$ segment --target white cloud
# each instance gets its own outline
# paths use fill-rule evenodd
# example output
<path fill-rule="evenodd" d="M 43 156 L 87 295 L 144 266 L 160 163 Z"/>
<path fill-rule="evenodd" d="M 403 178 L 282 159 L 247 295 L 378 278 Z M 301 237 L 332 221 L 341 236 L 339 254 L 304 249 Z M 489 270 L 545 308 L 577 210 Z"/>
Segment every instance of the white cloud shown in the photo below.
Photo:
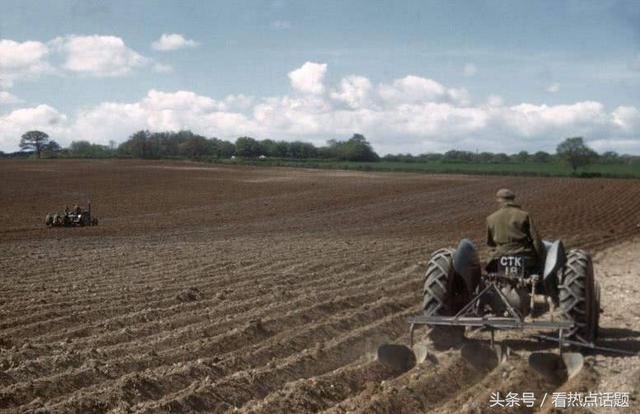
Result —
<path fill-rule="evenodd" d="M 0 115 L 0 149 L 14 151 L 18 149 L 18 145 L 21 135 L 30 130 L 40 130 L 44 131 L 53 139 L 57 139 L 58 136 L 62 136 L 68 134 L 68 121 L 67 116 L 59 112 L 54 108 L 47 105 L 39 105 L 35 107 L 17 109 L 5 115 Z"/>
<path fill-rule="evenodd" d="M 46 44 L 35 41 L 26 41 L 22 43 L 6 39 L 0 39 L 0 86 L 10 87 L 16 79 L 33 77 L 39 74 L 53 70 L 47 60 L 49 50 Z"/>
<path fill-rule="evenodd" d="M 77 137 L 82 137 L 96 143 L 106 145 L 111 139 L 120 142 L 137 130 L 150 128 L 147 115 L 141 103 L 112 103 L 108 102 L 100 104 L 93 108 L 77 113 L 75 119 L 67 125 L 67 133 L 63 135 L 58 142 L 62 145 L 67 144 L 74 139 L 83 139 Z"/>
<path fill-rule="evenodd" d="M 216 136 L 221 133 L 232 137 L 238 131 L 248 131 L 255 135 L 256 130 L 248 130 L 249 120 L 245 115 L 233 112 L 228 112 L 227 107 L 231 104 L 236 104 L 246 98 L 235 96 L 225 99 L 230 103 L 217 101 L 209 97 L 201 96 L 189 91 L 164 92 L 156 90 L 150 90 L 144 98 L 138 102 L 132 103 L 104 103 L 92 109 L 79 113 L 74 122 L 68 127 L 77 136 L 85 136 L 91 130 L 94 142 L 106 144 L 111 140 L 121 141 L 136 131 L 142 129 L 161 131 L 189 129 L 208 136 Z"/>
<path fill-rule="evenodd" d="M 155 73 L 166 73 L 172 71 L 172 67 L 155 61 L 140 54 L 128 47 L 120 37 L 114 36 L 86 35 L 69 35 L 56 38 L 46 43 L 35 41 L 28 41 L 20 43 L 12 40 L 0 40 L 0 87 L 12 87 L 16 80 L 30 79 L 45 74 L 56 74 L 60 75 L 66 72 L 99 77 L 111 77 L 127 75 L 137 69 L 150 66 Z"/>
<path fill-rule="evenodd" d="M 98 76 L 122 76 L 128 74 L 135 69 L 149 64 L 150 60 L 139 54 L 127 46 L 121 38 L 114 36 L 102 36 L 96 35 L 84 36 L 70 35 L 63 37 L 58 37 L 49 43 L 64 57 L 63 68 L 72 72 Z"/>
<path fill-rule="evenodd" d="M 180 91 L 168 93 L 155 90 L 151 90 L 143 101 L 144 106 L 157 111 L 170 110 L 191 112 L 195 114 L 222 110 L 223 106 L 214 100 L 208 97 L 200 96 L 190 91 Z"/>
<path fill-rule="evenodd" d="M 560 89 L 560 84 L 558 83 L 553 83 L 549 85 L 548 85 L 545 90 L 550 93 L 557 93 Z"/>
<path fill-rule="evenodd" d="M 28 41 L 21 43 L 6 39 L 0 39 L 0 68 L 4 69 L 19 68 L 25 68 L 40 67 L 44 58 L 48 52 L 47 46 L 40 42 L 32 41 Z"/>
<path fill-rule="evenodd" d="M 14 95 L 8 92 L 4 91 L 0 91 L 0 105 L 12 105 L 20 103 L 22 100 L 18 98 Z"/>
<path fill-rule="evenodd" d="M 318 97 L 313 95 L 306 95 L 301 97 L 278 97 L 268 98 L 257 104 L 254 108 L 253 113 L 254 123 L 253 127 L 257 129 L 262 135 L 273 136 L 310 136 L 321 133 L 327 125 L 323 125 L 325 115 L 331 113 L 331 107 L 329 103 Z"/>
<path fill-rule="evenodd" d="M 531 137 L 552 134 L 556 131 L 566 130 L 573 132 L 569 135 L 589 135 L 603 126 L 611 124 L 609 117 L 601 103 L 590 101 L 586 101 L 568 105 L 557 105 L 553 106 L 529 104 L 525 103 L 501 109 L 500 121 L 511 130 L 524 137 Z"/>
<path fill-rule="evenodd" d="M 466 63 L 468 64 L 465 64 L 463 72 L 465 77 L 470 77 L 474 76 L 477 72 L 477 66 L 471 63 Z"/>
<path fill-rule="evenodd" d="M 232 95 L 218 99 L 183 90 L 175 91 L 151 90 L 137 102 L 106 102 L 71 115 L 66 115 L 47 105 L 15 110 L 0 116 L 0 150 L 16 150 L 20 135 L 29 129 L 42 129 L 63 145 L 81 138 L 104 144 L 111 140 L 121 142 L 137 130 L 144 129 L 155 131 L 189 129 L 200 134 L 234 140 L 238 136 L 247 135 L 262 139 L 306 140 L 320 146 L 329 138 L 347 138 L 355 132 L 363 133 L 380 153 L 447 151 L 451 148 L 512 153 L 524 149 L 532 152 L 539 150 L 553 151 L 562 139 L 569 136 L 584 136 L 589 144 L 599 151 L 613 150 L 640 154 L 640 109 L 633 106 L 621 106 L 608 111 L 600 102 L 586 101 L 562 105 L 543 105 L 528 103 L 506 106 L 500 97 L 494 95 L 474 106 L 464 90 L 448 87 L 428 78 L 409 76 L 376 86 L 366 77 L 355 75 L 344 77 L 325 95 L 324 77 L 327 69 L 325 64 L 308 63 L 289 74 L 295 94 L 260 98 L 241 95 Z"/>
<path fill-rule="evenodd" d="M 307 62 L 299 68 L 292 71 L 288 74 L 292 87 L 299 92 L 313 94 L 322 94 L 324 90 L 323 80 L 327 69 L 327 64 L 323 64 L 311 62 Z"/>
<path fill-rule="evenodd" d="M 251 108 L 255 102 L 255 97 L 247 96 L 240 94 L 237 95 L 230 95 L 224 98 L 224 100 L 222 104 L 225 110 L 247 110 Z"/>
<path fill-rule="evenodd" d="M 29 126 L 32 130 L 35 127 L 54 127 L 63 123 L 66 121 L 66 115 L 60 113 L 53 108 L 47 105 L 39 105 L 32 108 L 27 108 L 17 109 L 2 118 L 2 126 L 10 125 L 23 126 Z"/>
<path fill-rule="evenodd" d="M 381 84 L 378 88 L 378 93 L 383 100 L 389 104 L 394 105 L 405 103 L 446 102 L 455 102 L 466 105 L 469 99 L 467 91 L 463 89 L 448 89 L 441 84 L 434 80 L 413 75 L 409 75 L 401 79 L 394 80 L 392 84 Z"/>
<path fill-rule="evenodd" d="M 372 83 L 365 77 L 352 75 L 344 78 L 341 80 L 339 89 L 332 91 L 330 95 L 332 99 L 343 102 L 351 108 L 358 108 L 367 104 L 372 90 Z"/>
<path fill-rule="evenodd" d="M 640 111 L 638 108 L 629 106 L 620 106 L 613 111 L 612 116 L 612 122 L 622 130 L 629 133 L 633 133 L 640 134 Z"/>
<path fill-rule="evenodd" d="M 160 51 L 171 51 L 186 48 L 191 48 L 196 47 L 200 44 L 193 40 L 185 38 L 182 34 L 169 34 L 163 33 L 160 38 L 152 43 L 152 49 Z"/>

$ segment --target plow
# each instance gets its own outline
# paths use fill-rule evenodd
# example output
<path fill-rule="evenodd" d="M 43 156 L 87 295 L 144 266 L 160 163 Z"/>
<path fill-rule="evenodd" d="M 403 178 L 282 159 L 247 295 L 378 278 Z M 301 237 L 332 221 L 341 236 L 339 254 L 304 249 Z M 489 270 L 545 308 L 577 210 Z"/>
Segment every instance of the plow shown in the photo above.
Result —
<path fill-rule="evenodd" d="M 584 366 L 584 355 L 579 351 L 586 350 L 635 355 L 627 351 L 596 344 L 599 329 L 600 305 L 600 286 L 595 278 L 590 255 L 583 250 L 573 249 L 566 251 L 561 241 L 545 242 L 546 257 L 542 266 L 523 256 L 503 256 L 495 259 L 483 270 L 476 249 L 471 241 L 463 239 L 455 249 L 447 248 L 435 251 L 429 260 L 424 280 L 422 314 L 408 318 L 410 345 L 384 344 L 377 349 L 377 359 L 383 364 L 398 370 L 405 370 L 426 360 L 432 350 L 459 349 L 462 357 L 476 368 L 492 369 L 508 360 L 513 349 L 496 341 L 496 331 L 527 331 L 532 333 L 529 338 L 542 342 L 551 342 L 557 344 L 557 352 L 533 351 L 528 358 L 529 365 L 540 374 L 555 381 L 563 382 L 577 375 Z M 422 326 L 428 328 L 429 345 L 415 342 L 415 331 Z M 488 332 L 488 341 L 475 339 L 479 334 Z"/>

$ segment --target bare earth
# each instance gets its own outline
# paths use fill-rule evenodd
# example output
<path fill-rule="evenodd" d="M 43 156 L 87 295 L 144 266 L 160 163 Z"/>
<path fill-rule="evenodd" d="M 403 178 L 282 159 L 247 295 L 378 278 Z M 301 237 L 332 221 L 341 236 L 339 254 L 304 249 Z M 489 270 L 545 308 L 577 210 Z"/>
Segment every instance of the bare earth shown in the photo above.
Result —
<path fill-rule="evenodd" d="M 550 405 L 504 409 L 489 409 L 491 393 L 532 392 L 538 397 L 560 391 L 629 392 L 631 408 L 612 412 L 640 412 L 640 358 L 599 353 L 588 355 L 585 370 L 565 384 L 551 383 L 526 367 L 526 353 L 553 346 L 515 336 L 500 335 L 517 353 L 504 365 L 487 372 L 474 369 L 454 351 L 436 353 L 433 359 L 404 373 L 393 372 L 373 360 L 370 353 L 381 342 L 408 343 L 406 317 L 420 312 L 422 278 L 430 252 L 467 236 L 482 247 L 485 217 L 494 209 L 493 194 L 498 187 L 511 187 L 534 217 L 544 237 L 592 251 L 603 292 L 602 344 L 640 352 L 639 270 L 636 258 L 640 249 L 640 181 L 513 177 L 445 176 L 211 166 L 196 163 L 121 161 L 0 161 L 0 412 L 84 413 L 297 412 L 469 412 L 553 412 Z M 46 229 L 44 215 L 90 198 L 101 225 L 92 228 Z M 601 412 L 605 409 L 571 409 L 558 412 Z"/>

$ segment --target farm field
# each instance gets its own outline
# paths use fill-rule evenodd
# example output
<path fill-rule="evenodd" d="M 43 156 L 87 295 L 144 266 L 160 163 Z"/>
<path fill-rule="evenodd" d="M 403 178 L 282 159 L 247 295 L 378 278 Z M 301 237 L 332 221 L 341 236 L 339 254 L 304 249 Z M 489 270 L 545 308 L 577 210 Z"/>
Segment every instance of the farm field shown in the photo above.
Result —
<path fill-rule="evenodd" d="M 526 354 L 535 348 L 552 349 L 517 335 L 512 343 L 516 355 L 504 365 L 486 372 L 472 368 L 454 350 L 436 353 L 435 358 L 406 372 L 394 372 L 373 360 L 372 353 L 380 342 L 409 343 L 406 318 L 421 311 L 422 279 L 430 252 L 466 237 L 484 247 L 485 217 L 495 209 L 494 193 L 500 187 L 512 188 L 525 208 L 531 212 L 543 237 L 592 251 L 603 291 L 602 342 L 640 352 L 639 267 L 635 259 L 640 249 L 640 180 L 401 174 L 211 165 L 185 162 L 45 160 L 47 161 L 0 161 L 0 412 L 5 413 L 218 413 L 236 411 L 251 413 L 315 412 L 412 413 L 489 412 L 490 393 L 575 391 L 630 392 L 632 412 L 640 412 L 640 358 L 598 354 L 588 356 L 585 369 L 567 384 L 550 383 L 527 368 Z M 46 229 L 44 215 L 90 199 L 101 225 L 95 227 Z M 537 408 L 515 407 L 494 412 L 551 412 L 549 404 Z M 593 408 L 566 412 L 601 412 Z"/>
<path fill-rule="evenodd" d="M 457 162 L 427 161 L 406 162 L 394 161 L 360 162 L 338 161 L 315 159 L 306 160 L 266 159 L 262 160 L 248 159 L 243 160 L 211 159 L 212 162 L 224 165 L 232 165 L 237 164 L 267 166 L 279 166 L 305 168 L 336 169 L 363 171 L 396 172 L 438 174 L 510 175 L 518 176 L 563 177 L 571 177 L 575 174 L 566 162 L 560 161 L 544 162 L 499 162 L 495 163 L 481 162 Z M 579 176 L 590 177 L 627 178 L 640 178 L 640 163 L 596 163 L 584 167 L 578 171 Z"/>

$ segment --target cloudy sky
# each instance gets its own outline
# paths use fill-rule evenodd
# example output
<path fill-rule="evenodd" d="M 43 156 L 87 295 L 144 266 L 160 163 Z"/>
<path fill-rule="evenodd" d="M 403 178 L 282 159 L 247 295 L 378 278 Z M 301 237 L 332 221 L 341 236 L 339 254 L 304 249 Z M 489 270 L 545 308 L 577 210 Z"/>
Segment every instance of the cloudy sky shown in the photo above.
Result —
<path fill-rule="evenodd" d="M 328 139 L 344 139 L 356 132 L 364 134 L 379 153 L 418 153 L 456 149 L 503 152 L 553 150 L 564 137 L 583 136 L 595 150 L 640 154 L 640 1 L 595 0 L 537 1 L 442 1 L 299 0 L 209 1 L 0 0 L 0 151 L 17 151 L 21 134 L 32 129 L 42 129 L 64 146 L 80 138 L 98 143 L 121 142 L 138 129 L 157 131 L 188 129 L 206 136 L 235 140 L 237 136 L 308 141 L 322 146 Z"/>

